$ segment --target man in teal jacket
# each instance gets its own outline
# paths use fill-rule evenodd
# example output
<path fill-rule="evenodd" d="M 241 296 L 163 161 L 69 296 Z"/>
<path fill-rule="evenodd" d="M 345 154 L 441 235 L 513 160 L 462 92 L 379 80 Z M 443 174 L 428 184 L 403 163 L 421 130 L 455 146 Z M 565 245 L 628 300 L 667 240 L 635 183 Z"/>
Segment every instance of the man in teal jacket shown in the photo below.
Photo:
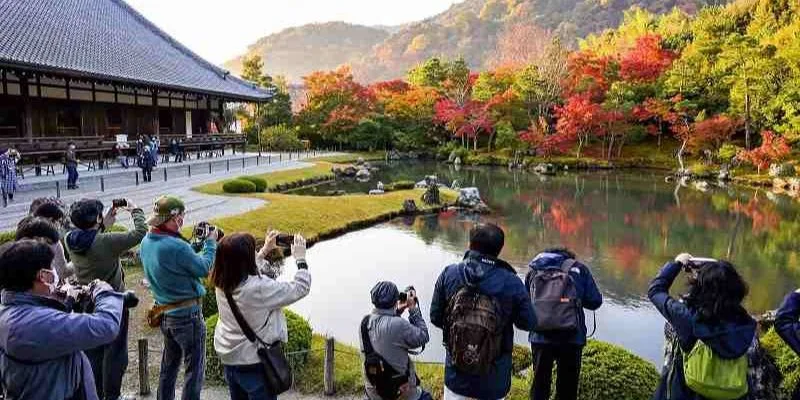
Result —
<path fill-rule="evenodd" d="M 141 244 L 140 257 L 157 306 L 164 306 L 163 317 L 160 328 L 164 337 L 164 345 L 157 398 L 161 400 L 173 400 L 175 396 L 175 385 L 182 360 L 186 360 L 183 400 L 199 400 L 204 376 L 205 340 L 206 331 L 200 303 L 206 292 L 203 282 L 213 265 L 216 251 L 217 232 L 212 230 L 200 253 L 195 253 L 189 244 L 179 233 L 184 223 L 185 205 L 179 198 L 164 196 L 155 201 L 154 214 L 147 222 L 152 228 Z"/>

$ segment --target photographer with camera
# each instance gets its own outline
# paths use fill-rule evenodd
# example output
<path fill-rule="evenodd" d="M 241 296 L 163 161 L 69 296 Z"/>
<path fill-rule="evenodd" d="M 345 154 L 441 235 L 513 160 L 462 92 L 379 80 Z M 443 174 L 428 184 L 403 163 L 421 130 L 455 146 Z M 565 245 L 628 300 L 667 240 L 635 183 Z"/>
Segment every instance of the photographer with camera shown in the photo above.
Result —
<path fill-rule="evenodd" d="M 290 246 L 297 265 L 297 271 L 292 282 L 279 282 L 259 272 L 259 267 L 266 263 L 266 255 L 278 247 L 278 233 L 273 231 L 268 234 L 262 247 L 256 254 L 256 240 L 251 234 L 237 233 L 223 238 L 218 247 L 216 262 L 211 274 L 211 280 L 216 288 L 215 293 L 219 311 L 219 318 L 214 337 L 214 347 L 224 367 L 225 376 L 232 400 L 263 399 L 276 399 L 282 388 L 272 386 L 266 376 L 266 370 L 257 352 L 266 344 L 273 348 L 288 341 L 287 323 L 282 309 L 304 298 L 310 292 L 311 278 L 306 261 L 306 242 L 302 236 L 295 235 Z"/>
<path fill-rule="evenodd" d="M 432 399 L 431 394 L 422 389 L 413 363 L 408 354 L 415 354 L 414 350 L 424 347 L 430 339 L 426 323 L 420 310 L 415 289 L 409 286 L 402 294 L 394 283 L 384 281 L 376 284 L 371 291 L 371 301 L 375 308 L 371 313 L 362 319 L 360 330 L 361 349 L 364 354 L 364 364 L 365 390 L 368 398 L 372 400 L 390 400 L 401 399 L 405 400 Z M 401 317 L 408 310 L 408 320 Z"/>
<path fill-rule="evenodd" d="M 50 399 L 55 400 L 78 399 L 98 400 L 92 369 L 83 351 L 112 342 L 119 334 L 123 304 L 123 295 L 114 292 L 110 285 L 99 281 L 93 282 L 86 294 L 94 303 L 94 310 L 92 314 L 73 313 L 57 296 L 58 273 L 51 267 L 53 253 L 49 244 L 36 240 L 25 239 L 4 245 L 0 250 L 0 287 L 3 291 L 0 310 L 0 388 L 10 399 Z"/>
<path fill-rule="evenodd" d="M 160 370 L 158 400 L 173 400 L 175 395 L 175 386 L 182 359 L 186 364 L 183 400 L 199 400 L 204 377 L 206 332 L 201 306 L 201 301 L 206 292 L 203 280 L 207 277 L 214 262 L 217 247 L 218 229 L 209 229 L 199 254 L 194 251 L 187 240 L 182 237 L 180 232 L 184 224 L 185 206 L 181 200 L 172 196 L 163 196 L 155 201 L 153 216 L 148 220 L 151 229 L 142 242 L 140 249 L 140 256 L 156 305 L 147 313 L 150 327 L 160 327 L 164 340 L 164 351 Z"/>
<path fill-rule="evenodd" d="M 748 292 L 747 285 L 731 263 L 705 258 L 695 258 L 684 252 L 664 266 L 650 285 L 648 295 L 651 301 L 668 322 L 670 331 L 674 331 L 671 354 L 667 357 L 659 386 L 653 398 L 657 400 L 700 400 L 708 398 L 726 398 L 730 399 L 751 398 L 757 382 L 750 382 L 749 373 L 750 363 L 748 353 L 752 346 L 757 345 L 756 322 L 747 312 L 742 304 Z M 669 296 L 670 287 L 682 270 L 687 276 L 689 292 L 679 300 Z"/>
<path fill-rule="evenodd" d="M 147 227 L 143 211 L 127 199 L 115 199 L 105 214 L 103 203 L 95 199 L 81 199 L 70 206 L 70 220 L 75 228 L 66 234 L 65 243 L 79 284 L 84 285 L 98 279 L 109 283 L 116 292 L 125 292 L 124 272 L 121 265 L 120 257 L 139 244 L 147 233 Z M 98 395 L 102 399 L 117 400 L 120 396 L 123 377 L 128 365 L 128 336 L 129 312 L 126 307 L 123 311 L 120 334 L 112 343 L 87 351 L 94 372 Z M 106 228 L 112 227 L 120 210 L 130 212 L 135 229 L 125 232 L 106 232 Z"/>

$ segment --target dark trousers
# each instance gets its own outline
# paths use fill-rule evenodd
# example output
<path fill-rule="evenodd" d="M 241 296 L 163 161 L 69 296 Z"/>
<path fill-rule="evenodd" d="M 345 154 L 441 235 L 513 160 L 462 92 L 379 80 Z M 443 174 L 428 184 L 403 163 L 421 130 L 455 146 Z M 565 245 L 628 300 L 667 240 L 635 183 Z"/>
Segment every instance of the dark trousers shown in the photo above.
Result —
<path fill-rule="evenodd" d="M 157 400 L 175 400 L 175 387 L 181 363 L 185 364 L 185 373 L 182 397 L 183 400 L 199 400 L 204 379 L 205 365 L 205 343 L 206 331 L 203 316 L 199 310 L 190 315 L 182 316 L 173 316 L 165 315 L 161 324 L 161 330 L 164 337 L 164 349 L 162 357 Z"/>
<path fill-rule="evenodd" d="M 230 397 L 231 400 L 276 400 L 277 396 L 270 393 L 267 387 L 263 365 L 259 364 L 253 365 L 231 366 L 225 365 L 224 368 L 225 379 L 228 385 Z"/>
<path fill-rule="evenodd" d="M 534 381 L 531 388 L 530 396 L 531 400 L 550 400 L 552 376 L 554 363 L 557 367 L 556 390 L 556 400 L 573 400 L 577 399 L 583 346 L 564 344 L 554 344 L 552 345 L 532 345 L 534 373 Z"/>
<path fill-rule="evenodd" d="M 77 164 L 67 164 L 66 167 L 68 177 L 67 180 L 67 188 L 72 190 L 76 186 L 79 175 L 77 169 Z"/>
<path fill-rule="evenodd" d="M 146 182 L 151 182 L 152 180 L 152 168 L 148 168 L 144 167 L 145 168 L 142 168 L 143 177 L 143 181 Z"/>
<path fill-rule="evenodd" d="M 128 365 L 128 340 L 129 310 L 124 307 L 119 334 L 114 341 L 104 346 L 89 350 L 85 352 L 91 364 L 98 395 L 98 398 L 102 400 L 115 400 L 119 398 L 121 393 L 122 380 Z"/>

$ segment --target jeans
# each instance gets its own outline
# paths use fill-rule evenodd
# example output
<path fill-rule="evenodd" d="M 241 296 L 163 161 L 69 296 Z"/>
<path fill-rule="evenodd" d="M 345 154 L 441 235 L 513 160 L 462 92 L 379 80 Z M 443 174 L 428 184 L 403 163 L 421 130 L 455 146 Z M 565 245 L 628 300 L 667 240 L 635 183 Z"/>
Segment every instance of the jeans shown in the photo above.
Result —
<path fill-rule="evenodd" d="M 151 182 L 152 180 L 152 168 L 142 168 L 143 180 L 145 182 Z"/>
<path fill-rule="evenodd" d="M 91 364 L 98 395 L 99 399 L 115 400 L 120 397 L 121 391 L 122 380 L 128 365 L 128 340 L 129 310 L 124 307 L 122 316 L 119 335 L 110 343 L 97 348 L 85 351 L 85 353 Z"/>
<path fill-rule="evenodd" d="M 67 164 L 66 167 L 68 177 L 67 182 L 67 188 L 70 189 L 75 188 L 79 175 L 77 169 L 77 164 Z"/>
<path fill-rule="evenodd" d="M 277 396 L 270 393 L 266 385 L 264 367 L 259 363 L 254 365 L 232 366 L 224 365 L 224 371 L 225 379 L 228 384 L 230 396 L 230 400 L 277 400 Z"/>
<path fill-rule="evenodd" d="M 452 391 L 445 385 L 444 388 L 444 392 L 443 399 L 446 400 L 480 400 L 478 399 L 470 398 L 456 393 Z M 428 392 L 423 391 L 423 393 L 419 400 L 426 400 L 426 399 L 430 400 L 431 396 Z M 502 398 L 498 400 L 505 400 Z"/>
<path fill-rule="evenodd" d="M 533 353 L 534 379 L 529 397 L 533 400 L 550 400 L 553 364 L 557 364 L 557 379 L 556 384 L 557 396 L 558 400 L 577 400 L 583 346 L 567 344 L 537 345 L 533 344 L 532 349 Z"/>
<path fill-rule="evenodd" d="M 117 157 L 119 164 L 120 162 L 121 167 L 125 168 L 125 169 L 129 168 L 129 165 L 128 160 L 126 156 L 119 156 Z"/>
<path fill-rule="evenodd" d="M 164 349 L 162 357 L 157 400 L 173 400 L 175 396 L 175 385 L 182 361 L 185 365 L 185 375 L 182 398 L 184 400 L 199 400 L 204 379 L 205 341 L 206 332 L 202 312 L 196 311 L 189 315 L 181 316 L 165 315 L 160 327 L 164 338 Z"/>

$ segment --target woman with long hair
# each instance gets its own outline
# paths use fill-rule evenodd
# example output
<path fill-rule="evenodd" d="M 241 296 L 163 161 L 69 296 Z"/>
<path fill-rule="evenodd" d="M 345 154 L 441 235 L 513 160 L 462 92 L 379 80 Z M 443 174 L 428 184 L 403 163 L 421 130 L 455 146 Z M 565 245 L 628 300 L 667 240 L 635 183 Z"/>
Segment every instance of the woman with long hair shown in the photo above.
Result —
<path fill-rule="evenodd" d="M 748 292 L 747 285 L 731 263 L 709 259 L 697 259 L 685 253 L 665 265 L 650 285 L 648 297 L 665 318 L 674 334 L 672 353 L 665 364 L 659 386 L 653 398 L 657 400 L 700 400 L 706 398 L 691 388 L 687 382 L 684 361 L 704 351 L 719 365 L 733 366 L 739 360 L 747 359 L 748 351 L 756 341 L 756 322 L 747 312 L 742 304 Z M 681 271 L 686 271 L 689 293 L 678 300 L 670 296 L 669 289 Z M 747 393 L 737 398 L 748 399 L 755 382 L 747 382 Z M 699 382 L 713 387 L 715 382 Z M 728 371 L 734 376 L 737 371 Z M 698 388 L 693 380 L 692 386 Z"/>
<path fill-rule="evenodd" d="M 244 319 L 261 341 L 271 344 L 280 341 L 284 343 L 288 341 L 287 323 L 282 308 L 290 305 L 305 297 L 310 291 L 311 278 L 305 258 L 306 242 L 302 236 L 295 235 L 291 250 L 296 261 L 298 270 L 292 282 L 279 282 L 258 272 L 267 263 L 266 258 L 271 251 L 277 248 L 276 241 L 278 233 L 273 231 L 268 234 L 263 247 L 257 251 L 255 238 L 251 234 L 237 233 L 224 237 L 218 245 L 215 264 L 210 277 L 216 289 L 216 298 L 219 310 L 219 318 L 214 335 L 214 346 L 224 367 L 226 379 L 232 400 L 259 399 L 278 399 L 276 395 L 267 384 L 263 367 L 257 353 L 257 345 L 247 339 L 235 316 L 228 299 L 232 299 Z"/>

